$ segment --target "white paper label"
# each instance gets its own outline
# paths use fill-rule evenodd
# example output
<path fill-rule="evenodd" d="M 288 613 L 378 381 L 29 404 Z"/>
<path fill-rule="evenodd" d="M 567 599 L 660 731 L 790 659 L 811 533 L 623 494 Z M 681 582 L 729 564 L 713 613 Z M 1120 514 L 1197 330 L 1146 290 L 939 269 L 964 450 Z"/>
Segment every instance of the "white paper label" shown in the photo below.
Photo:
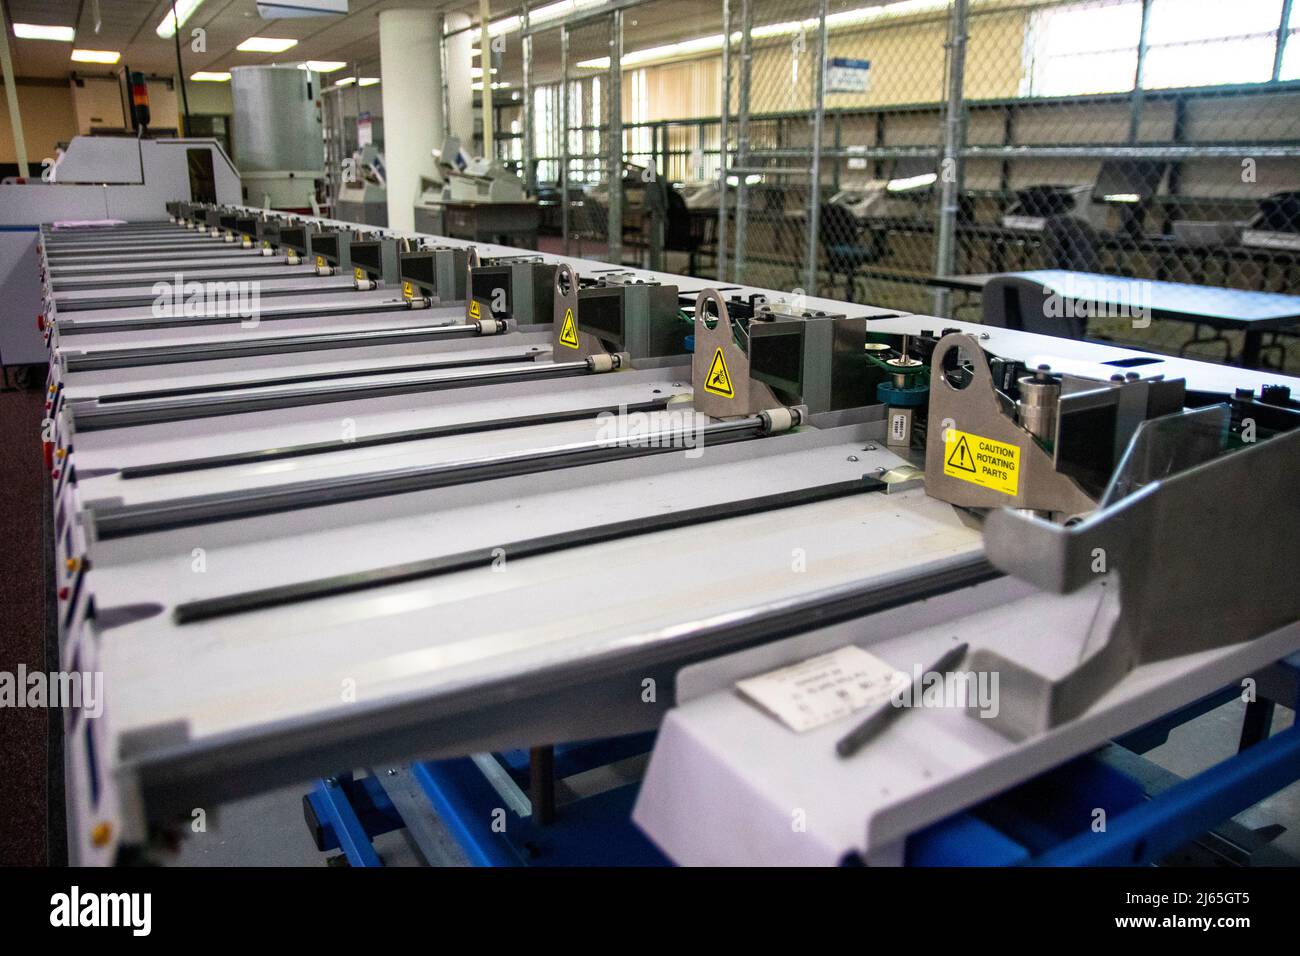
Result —
<path fill-rule="evenodd" d="M 796 732 L 805 732 L 863 709 L 886 701 L 894 687 L 907 684 L 908 677 L 880 659 L 856 646 L 849 645 L 826 654 L 736 683 L 738 692 Z"/>

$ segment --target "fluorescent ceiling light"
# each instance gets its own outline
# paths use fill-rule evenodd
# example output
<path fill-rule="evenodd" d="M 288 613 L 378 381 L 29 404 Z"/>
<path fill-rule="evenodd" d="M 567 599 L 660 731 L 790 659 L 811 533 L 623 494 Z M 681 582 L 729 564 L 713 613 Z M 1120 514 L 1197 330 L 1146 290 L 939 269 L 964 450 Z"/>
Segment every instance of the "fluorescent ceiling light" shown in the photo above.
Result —
<path fill-rule="evenodd" d="M 362 87 L 370 86 L 378 84 L 380 82 L 380 78 L 376 77 L 361 77 L 358 81 L 358 85 Z"/>
<path fill-rule="evenodd" d="M 343 61 L 321 61 L 309 60 L 301 64 L 299 68 L 320 73 L 328 73 L 336 71 L 345 67 L 347 63 Z"/>
<path fill-rule="evenodd" d="M 284 52 L 298 44 L 299 40 L 288 38 L 277 38 L 253 36 L 238 44 L 236 50 L 243 52 L 276 53 Z"/>
<path fill-rule="evenodd" d="M 604 5 L 607 0 L 562 0 L 530 11 L 530 25 L 534 27 L 541 23 L 565 17 L 588 8 Z M 516 15 L 490 22 L 488 32 L 492 37 L 518 31 L 522 26 L 522 18 Z"/>
<path fill-rule="evenodd" d="M 72 42 L 76 36 L 74 27 L 27 24 L 23 23 L 13 23 L 14 34 L 17 38 L 66 42 Z"/>
<path fill-rule="evenodd" d="M 342 87 L 357 83 L 357 78 L 353 76 L 348 76 L 336 81 L 334 85 L 337 87 Z"/>
<path fill-rule="evenodd" d="M 1110 194 L 1103 196 L 1103 201 L 1107 202 L 1126 203 L 1137 203 L 1141 201 L 1141 196 L 1134 193 L 1119 193 L 1115 194 Z"/>
<path fill-rule="evenodd" d="M 493 82 L 491 85 L 493 90 L 511 88 L 511 82 Z M 483 88 L 483 84 L 480 82 L 472 84 L 472 90 L 481 91 Z"/>
<path fill-rule="evenodd" d="M 175 0 L 175 15 L 179 17 L 179 25 L 184 25 L 204 0 Z M 160 38 L 169 39 L 175 35 L 177 26 L 172 10 L 168 9 L 164 17 L 156 27 L 156 33 Z"/>
<path fill-rule="evenodd" d="M 190 76 L 191 81 L 208 82 L 229 82 L 231 78 L 231 73 L 227 71 L 198 71 Z"/>
<path fill-rule="evenodd" d="M 881 4 L 828 14 L 826 20 L 828 31 L 862 25 L 878 20 L 939 10 L 948 7 L 948 0 L 902 0 L 888 5 Z M 625 68 L 722 50 L 723 34 L 716 34 L 650 48 L 623 53 L 621 64 Z M 787 21 L 755 26 L 751 31 L 751 38 L 760 40 L 791 36 L 803 33 L 815 33 L 819 26 L 817 17 L 799 21 Z M 610 61 L 607 56 L 577 62 L 576 67 L 584 69 L 609 69 Z M 732 44 L 739 44 L 742 36 L 740 32 L 733 32 Z"/>
<path fill-rule="evenodd" d="M 481 79 L 483 75 L 483 71 L 481 67 L 471 67 L 470 72 L 472 78 L 477 79 Z M 492 68 L 490 72 L 492 75 L 496 75 L 500 72 L 498 68 Z"/>
<path fill-rule="evenodd" d="M 71 61 L 106 64 L 115 64 L 120 60 L 121 54 L 117 51 L 90 50 L 74 49 L 71 54 Z"/>

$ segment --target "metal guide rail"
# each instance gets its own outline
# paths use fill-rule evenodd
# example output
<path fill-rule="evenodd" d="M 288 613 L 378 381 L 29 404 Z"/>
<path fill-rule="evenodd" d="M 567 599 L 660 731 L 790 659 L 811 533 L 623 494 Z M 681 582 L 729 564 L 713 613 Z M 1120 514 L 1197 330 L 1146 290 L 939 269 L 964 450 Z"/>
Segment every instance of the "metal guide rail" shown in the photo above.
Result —
<path fill-rule="evenodd" d="M 544 784 L 548 744 L 654 731 L 664 722 L 644 786 L 610 800 L 675 861 L 727 860 L 794 780 L 841 777 L 811 847 L 882 862 L 905 862 L 908 836 L 1118 737 L 1300 648 L 1300 608 L 1280 569 L 1295 567 L 1300 516 L 1284 489 L 1300 464 L 1294 382 L 1272 375 L 743 287 L 710 289 L 700 280 L 439 238 L 394 235 L 330 221 L 183 207 L 175 231 L 201 218 L 214 245 L 290 251 L 327 282 L 352 269 L 353 287 L 320 293 L 320 301 L 396 290 L 409 313 L 437 321 L 388 328 L 337 327 L 311 304 L 269 334 L 148 328 L 149 318 L 81 311 L 56 315 L 50 401 L 60 643 L 65 667 L 102 672 L 111 691 L 103 718 L 67 714 L 70 820 L 80 862 L 107 863 L 153 852 L 188 810 L 317 774 L 334 776 L 307 801 L 322 845 L 360 845 L 348 801 L 380 807 L 394 825 L 420 828 L 412 795 L 343 771 L 531 747 Z M 735 680 L 854 642 L 901 669 L 932 660 L 938 631 L 970 633 L 966 666 L 1009 674 L 1000 720 L 950 712 L 906 716 L 855 764 L 833 759 L 729 691 Z M 682 780 L 723 793 L 719 779 L 752 781 L 735 819 L 706 839 L 680 818 L 711 801 Z M 1239 604 L 1208 542 L 1238 535 L 1225 567 L 1241 567 L 1262 540 L 1279 563 L 1256 574 L 1256 608 Z M 758 755 L 709 742 L 734 726 L 790 763 L 770 780 L 752 773 Z M 424 800 L 451 813 L 452 765 L 411 764 Z M 968 759 L 916 771 L 917 735 L 950 740 Z M 544 785 L 529 795 L 535 826 L 565 812 Z M 511 763 L 476 758 L 474 772 L 504 785 Z M 701 752 L 726 753 L 735 765 L 681 772 Z M 769 829 L 752 860 L 793 852 Z M 1113 558 L 1104 573 L 1080 571 L 1098 542 Z M 712 723 L 714 690 L 744 714 Z M 875 799 L 867 780 L 898 780 L 891 799 Z M 1160 608 L 1144 598 L 1161 560 Z M 1176 620 L 1182 640 L 1147 622 Z"/>

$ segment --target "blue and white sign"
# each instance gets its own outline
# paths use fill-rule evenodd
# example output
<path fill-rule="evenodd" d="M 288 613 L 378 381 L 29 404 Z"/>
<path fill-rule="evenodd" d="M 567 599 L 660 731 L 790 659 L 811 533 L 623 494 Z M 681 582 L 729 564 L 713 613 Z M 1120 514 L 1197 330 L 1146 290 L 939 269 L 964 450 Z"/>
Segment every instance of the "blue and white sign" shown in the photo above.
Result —
<path fill-rule="evenodd" d="M 871 63 L 867 60 L 838 57 L 834 57 L 827 60 L 826 93 L 863 93 L 868 91 Z"/>

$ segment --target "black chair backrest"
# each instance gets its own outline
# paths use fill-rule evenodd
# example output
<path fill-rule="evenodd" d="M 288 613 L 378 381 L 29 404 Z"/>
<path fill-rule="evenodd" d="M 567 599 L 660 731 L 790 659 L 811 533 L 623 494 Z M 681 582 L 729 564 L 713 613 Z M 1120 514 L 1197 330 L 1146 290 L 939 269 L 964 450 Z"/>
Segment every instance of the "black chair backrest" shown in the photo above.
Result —
<path fill-rule="evenodd" d="M 820 220 L 818 228 L 819 242 L 824 246 L 853 244 L 858 240 L 861 229 L 856 219 L 849 210 L 835 203 L 823 203 L 820 208 Z"/>
<path fill-rule="evenodd" d="M 1089 224 L 1072 216 L 1062 215 L 1048 217 L 1044 224 L 1044 237 L 1048 262 L 1051 268 L 1094 273 L 1102 272 L 1101 261 L 1097 250 L 1098 238 L 1096 230 Z"/>
<path fill-rule="evenodd" d="M 692 217 L 684 199 L 678 190 L 669 187 L 667 191 L 665 232 L 665 247 L 670 250 L 691 252 L 697 249 L 702 235 L 694 232 L 692 228 Z"/>
<path fill-rule="evenodd" d="M 1038 282 L 1019 276 L 996 276 L 985 285 L 982 296 L 983 324 L 994 327 L 1013 329 L 1040 334 L 1079 340 L 1085 338 L 1087 327 L 1086 318 L 1079 317 L 1066 301 Z"/>

